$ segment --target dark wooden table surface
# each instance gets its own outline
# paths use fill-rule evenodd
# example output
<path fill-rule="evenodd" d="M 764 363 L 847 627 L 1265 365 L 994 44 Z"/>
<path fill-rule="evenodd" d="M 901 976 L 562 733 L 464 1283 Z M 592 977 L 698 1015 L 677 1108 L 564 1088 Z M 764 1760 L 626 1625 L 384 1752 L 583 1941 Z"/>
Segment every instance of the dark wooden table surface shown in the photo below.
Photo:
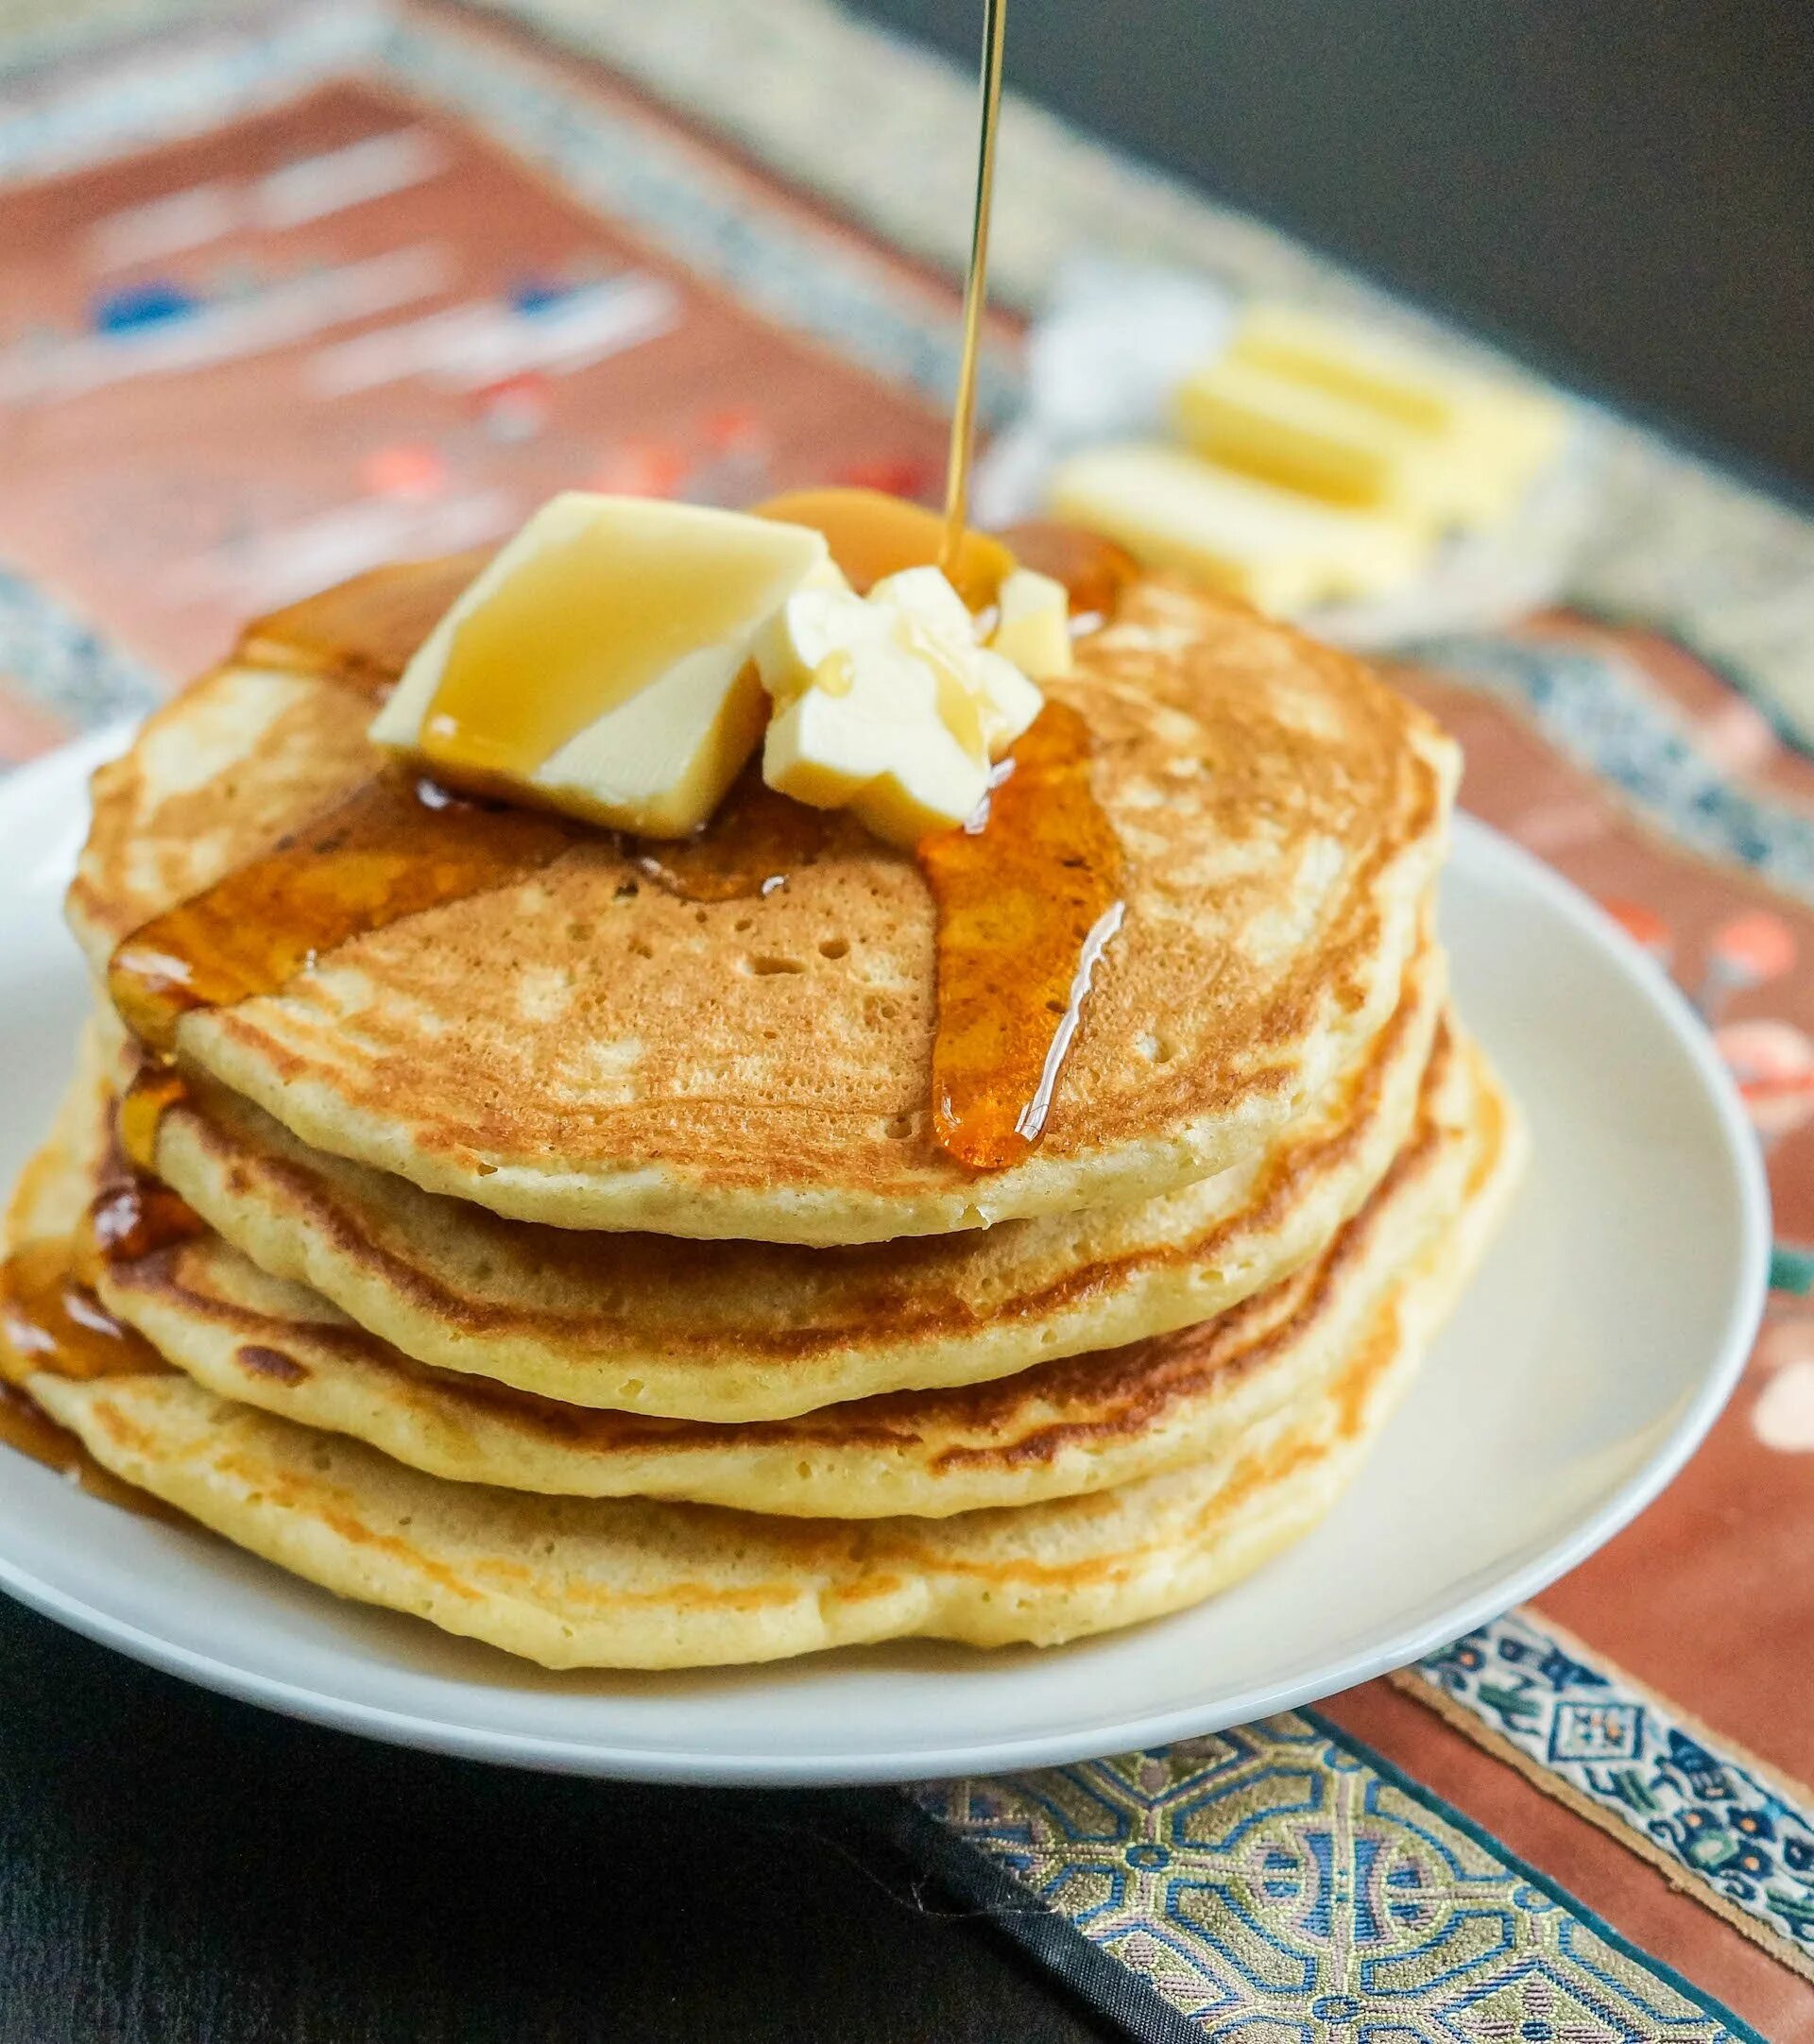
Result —
<path fill-rule="evenodd" d="M 267 1715 L 142 1668 L 0 1600 L 0 2044 L 574 2044 L 658 2039 L 969 2044 L 1097 2038 L 1103 2034 L 999 1937 L 926 1885 L 877 1838 L 863 1796 L 657 1790 L 527 1775 L 386 1747 Z"/>
<path fill-rule="evenodd" d="M 930 1890 L 872 1836 L 862 1797 L 648 1790 L 537 1778 L 370 1746 L 231 1704 L 135 1666 L 0 1601 L 0 2044 L 438 2044 L 445 2039 L 688 2039 L 1041 2044 L 1102 2033 L 996 1934 Z M 1029 86 L 1239 199 L 1514 335 L 1537 353 L 1784 472 L 1814 484 L 1814 421 L 1802 369 L 1814 319 L 1814 78 L 1808 9 L 1756 4 L 1413 5 L 1412 0 L 1202 8 L 1199 0 L 1033 0 L 1016 9 L 1015 71 Z M 875 11 L 968 46 L 970 0 L 873 0 Z"/>

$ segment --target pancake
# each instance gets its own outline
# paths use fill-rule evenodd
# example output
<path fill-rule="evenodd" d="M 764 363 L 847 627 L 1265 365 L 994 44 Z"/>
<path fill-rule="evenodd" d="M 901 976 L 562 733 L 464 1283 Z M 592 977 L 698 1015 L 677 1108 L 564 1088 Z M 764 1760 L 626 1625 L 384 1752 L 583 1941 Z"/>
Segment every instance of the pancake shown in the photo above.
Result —
<path fill-rule="evenodd" d="M 1096 741 L 1095 790 L 1123 848 L 1126 920 L 1103 961 L 1040 1142 L 1022 1163 L 984 1175 L 965 1169 L 933 1142 L 927 1103 L 933 1027 L 933 907 L 916 865 L 838 815 L 783 885 L 762 896 L 695 903 L 664 891 L 617 839 L 591 834 L 533 876 L 402 920 L 337 946 L 274 994 L 182 1017 L 180 1059 L 255 1103 L 306 1143 L 509 1217 L 569 1227 L 824 1244 L 865 1242 L 1150 1199 L 1256 1156 L 1362 1052 L 1392 1013 L 1441 855 L 1458 755 L 1434 724 L 1355 661 L 1226 600 L 1150 584 L 1131 591 L 1115 623 L 1080 642 L 1076 673 L 1050 691 L 1083 713 Z M 214 672 L 155 716 L 127 756 L 95 775 L 96 821 L 70 896 L 70 920 L 97 973 L 118 940 L 313 820 L 376 768 L 363 736 L 371 698 L 317 672 L 232 666 Z M 259 657 L 278 656 L 268 620 Z"/>
<path fill-rule="evenodd" d="M 1082 1496 L 938 1519 L 796 1520 L 686 1504 L 539 1496 L 427 1476 L 363 1445 L 215 1396 L 184 1375 L 119 1377 L 87 1384 L 37 1374 L 29 1388 L 111 1472 L 183 1510 L 234 1542 L 342 1595 L 405 1612 L 551 1667 L 666 1668 L 766 1661 L 833 1646 L 921 1634 L 984 1645 L 1057 1643 L 1180 1609 L 1241 1577 L 1317 1523 L 1340 1494 L 1409 1381 L 1419 1354 L 1487 1235 L 1510 1174 L 1511 1145 L 1485 1141 L 1442 1231 L 1376 1306 L 1332 1374 L 1229 1456 Z"/>
<path fill-rule="evenodd" d="M 1431 1063 L 1414 1131 L 1382 1185 L 1309 1265 L 1208 1322 L 1127 1347 L 1041 1366 L 986 1386 L 859 1400 L 781 1422 L 717 1426 L 579 1409 L 413 1365 L 388 1346 L 341 1321 L 317 1294 L 269 1277 L 211 1235 L 111 1269 L 99 1282 L 103 1303 L 206 1388 L 305 1424 L 356 1437 L 411 1466 L 454 1481 L 571 1495 L 669 1497 L 796 1517 L 933 1516 L 1084 1493 L 1189 1464 L 1228 1459 L 1333 1376 L 1404 1268 L 1447 1222 L 1481 1150 L 1501 1148 L 1504 1104 L 1477 1058 L 1446 1036 Z"/>
<path fill-rule="evenodd" d="M 237 1250 L 273 1276 L 310 1287 L 408 1356 L 563 1403 L 719 1422 L 779 1419 L 881 1392 L 986 1382 L 1057 1357 L 1122 1345 L 1202 1321 L 1284 1276 L 1318 1251 L 1370 1194 L 1408 1134 L 1446 981 L 1441 953 L 1428 942 L 1408 971 L 1400 1008 L 1360 1062 L 1253 1162 L 1135 1207 L 1006 1223 L 987 1231 L 836 1251 L 567 1231 L 502 1219 L 381 1172 L 311 1150 L 241 1098 L 215 1087 L 164 1115 L 156 1145 L 158 1171 Z"/>

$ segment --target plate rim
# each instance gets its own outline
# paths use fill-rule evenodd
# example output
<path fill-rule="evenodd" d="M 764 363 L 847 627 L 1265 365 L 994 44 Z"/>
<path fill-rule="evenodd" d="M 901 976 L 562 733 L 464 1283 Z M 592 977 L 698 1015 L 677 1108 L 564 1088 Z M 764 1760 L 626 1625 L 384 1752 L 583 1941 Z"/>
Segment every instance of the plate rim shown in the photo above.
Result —
<path fill-rule="evenodd" d="M 543 1772 L 678 1785 L 801 1787 L 899 1783 L 1055 1765 L 1203 1735 L 1308 1704 L 1413 1661 L 1535 1595 L 1618 1533 L 1667 1488 L 1704 1439 L 1744 1371 L 1766 1303 L 1771 1244 L 1770 1198 L 1761 1150 L 1705 1026 L 1654 961 L 1583 893 L 1538 858 L 1475 817 L 1456 814 L 1454 844 L 1533 892 L 1617 966 L 1657 1015 L 1701 1082 L 1737 1198 L 1741 1248 L 1721 1332 L 1698 1388 L 1647 1460 L 1609 1495 L 1524 1564 L 1501 1574 L 1431 1620 L 1410 1624 L 1311 1675 L 1248 1689 L 1207 1705 L 1174 1707 L 1110 1721 L 929 1748 L 813 1757 L 634 1746 L 489 1729 L 364 1702 L 258 1672 L 177 1644 L 60 1588 L 0 1553 L 0 1589 L 46 1618 L 156 1669 L 296 1719 L 411 1748 Z M 108 725 L 20 768 L 0 788 L 0 810 L 85 775 L 124 747 L 135 724 Z"/>

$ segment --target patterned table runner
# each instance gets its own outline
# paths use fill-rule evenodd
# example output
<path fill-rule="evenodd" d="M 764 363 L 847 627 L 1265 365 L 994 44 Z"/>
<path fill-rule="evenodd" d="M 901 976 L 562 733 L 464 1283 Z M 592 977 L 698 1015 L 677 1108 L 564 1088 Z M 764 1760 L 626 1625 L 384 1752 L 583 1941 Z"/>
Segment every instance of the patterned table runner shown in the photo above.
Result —
<path fill-rule="evenodd" d="M 664 491 L 733 505 L 806 479 L 926 488 L 942 456 L 971 112 L 965 80 L 810 0 L 700 0 L 668 10 L 528 1 L 512 10 L 314 6 L 224 20 L 181 9 L 95 49 L 69 31 L 0 69 L 0 760 L 19 761 L 103 719 L 141 707 L 219 649 L 233 621 L 385 556 L 465 545 L 505 531 L 560 484 Z M 1814 527 L 1613 419 L 1600 420 L 1599 512 L 1561 608 L 1505 630 L 1402 647 L 1401 678 L 1457 730 L 1469 755 L 1465 802 L 1597 894 L 1682 982 L 1740 1080 L 1770 1164 L 1780 1236 L 1770 1316 L 1745 1383 L 1688 1471 L 1626 1533 L 1530 1606 L 1390 1679 L 1217 1738 L 1024 1777 L 942 1784 L 888 1801 L 889 1819 L 963 1891 L 1137 2035 L 1251 2040 L 1814 2037 L 1814 765 L 1796 742 L 1814 728 Z M 1278 238 L 1017 107 L 1004 140 L 999 263 L 1009 309 L 1031 309 L 1068 250 L 1113 246 L 1403 329 L 1412 315 Z M 998 417 L 1016 386 L 1015 327 L 1000 320 L 986 398 Z"/>

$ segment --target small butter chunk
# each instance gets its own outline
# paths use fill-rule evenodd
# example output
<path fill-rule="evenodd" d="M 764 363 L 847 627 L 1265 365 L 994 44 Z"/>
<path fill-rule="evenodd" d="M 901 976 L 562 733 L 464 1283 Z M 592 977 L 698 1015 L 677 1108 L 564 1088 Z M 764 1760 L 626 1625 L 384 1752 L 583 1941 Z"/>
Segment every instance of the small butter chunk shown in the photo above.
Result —
<path fill-rule="evenodd" d="M 956 826 L 974 811 L 988 788 L 988 763 L 967 750 L 938 713 L 936 677 L 929 667 L 894 646 L 883 646 L 864 656 L 839 655 L 830 663 L 831 686 L 810 687 L 774 719 L 762 756 L 764 778 L 778 791 L 815 808 L 848 808 L 877 837 L 908 848 L 929 833 Z"/>
<path fill-rule="evenodd" d="M 933 668 L 941 678 L 940 711 L 969 751 L 998 758 L 1038 713 L 1044 699 L 1028 676 L 1000 653 L 977 644 L 974 620 L 950 583 L 936 567 L 916 567 L 887 577 L 874 585 L 868 602 L 896 615 L 896 641 Z"/>
<path fill-rule="evenodd" d="M 1072 662 L 1069 600 L 1065 586 L 1052 577 L 1028 569 L 1018 569 L 1001 583 L 999 598 L 999 620 L 988 642 L 990 648 L 1035 682 L 1070 673 Z"/>
<path fill-rule="evenodd" d="M 833 574 L 822 535 L 754 517 L 654 501 L 566 493 L 541 507 L 432 630 L 370 728 L 373 741 L 408 756 L 451 785 L 563 810 L 617 827 L 658 836 L 681 836 L 705 822 L 760 741 L 769 709 L 752 657 L 758 634 L 797 589 Z"/>
<path fill-rule="evenodd" d="M 755 655 L 763 683 L 778 707 L 764 748 L 763 776 L 776 790 L 816 808 L 847 807 L 876 834 L 901 846 L 967 820 L 986 792 L 989 769 L 1036 716 L 1044 701 L 1035 684 L 1010 659 L 977 642 L 974 620 L 957 591 L 937 569 L 919 565 L 881 577 L 865 595 L 813 587 L 796 591 L 758 637 Z"/>
<path fill-rule="evenodd" d="M 812 687 L 822 667 L 837 653 L 849 653 L 864 643 L 885 644 L 892 640 L 895 621 L 891 614 L 846 589 L 810 585 L 789 598 L 759 633 L 753 649 L 761 678 L 778 708 L 784 707 Z"/>

